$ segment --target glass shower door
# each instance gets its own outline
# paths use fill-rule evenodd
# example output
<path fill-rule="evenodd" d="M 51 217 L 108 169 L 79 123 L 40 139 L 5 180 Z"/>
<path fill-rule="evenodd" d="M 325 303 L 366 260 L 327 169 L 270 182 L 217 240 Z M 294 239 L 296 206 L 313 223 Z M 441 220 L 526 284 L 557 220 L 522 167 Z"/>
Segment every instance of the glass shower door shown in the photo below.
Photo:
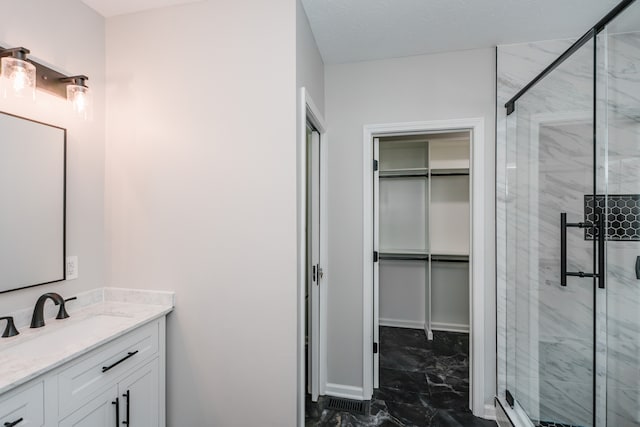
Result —
<path fill-rule="evenodd" d="M 598 311 L 598 345 L 606 347 L 606 353 L 599 354 L 598 361 L 599 384 L 598 393 L 599 426 L 620 427 L 640 427 L 640 258 L 640 153 L 640 2 L 635 2 L 607 26 L 598 36 L 597 100 L 598 112 L 598 160 L 604 167 L 598 169 L 598 191 L 602 196 L 599 201 L 606 210 L 607 280 L 606 301 L 602 300 L 604 309 Z"/>
<path fill-rule="evenodd" d="M 596 162 L 594 134 L 594 41 L 590 40 L 521 97 L 514 112 L 508 116 L 507 177 L 507 379 L 508 399 L 537 426 L 558 425 L 590 427 L 595 425 L 595 315 L 598 284 L 594 275 L 597 270 L 597 206 L 589 207 L 594 203 Z"/>

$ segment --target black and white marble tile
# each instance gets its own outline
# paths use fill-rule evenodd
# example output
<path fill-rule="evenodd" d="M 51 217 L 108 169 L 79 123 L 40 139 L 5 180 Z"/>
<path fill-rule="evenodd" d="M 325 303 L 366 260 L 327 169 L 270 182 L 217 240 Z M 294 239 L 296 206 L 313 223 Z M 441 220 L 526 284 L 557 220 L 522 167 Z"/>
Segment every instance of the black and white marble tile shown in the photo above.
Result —
<path fill-rule="evenodd" d="M 322 398 L 316 403 L 307 402 L 306 427 L 340 426 L 345 427 L 383 426 L 416 427 L 483 427 L 496 426 L 495 422 L 481 419 L 473 416 L 469 409 L 469 347 L 468 334 L 440 332 L 434 332 L 434 340 L 428 342 L 423 331 L 399 328 L 380 327 L 380 387 L 375 391 L 368 415 L 360 415 L 326 409 L 326 398 Z"/>

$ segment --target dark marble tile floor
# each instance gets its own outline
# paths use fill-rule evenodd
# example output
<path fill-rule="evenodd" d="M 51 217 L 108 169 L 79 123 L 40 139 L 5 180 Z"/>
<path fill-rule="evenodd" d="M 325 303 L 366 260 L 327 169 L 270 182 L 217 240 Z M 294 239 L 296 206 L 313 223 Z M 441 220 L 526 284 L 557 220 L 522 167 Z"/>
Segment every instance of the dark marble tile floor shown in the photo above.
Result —
<path fill-rule="evenodd" d="M 306 427 L 445 427 L 495 427 L 497 423 L 474 417 L 468 408 L 469 404 L 469 349 L 468 334 L 441 332 L 434 332 L 434 341 L 428 341 L 423 331 L 400 328 L 380 327 L 380 388 L 374 392 L 368 415 L 363 415 L 327 409 L 327 398 L 322 398 L 316 403 L 307 400 Z"/>

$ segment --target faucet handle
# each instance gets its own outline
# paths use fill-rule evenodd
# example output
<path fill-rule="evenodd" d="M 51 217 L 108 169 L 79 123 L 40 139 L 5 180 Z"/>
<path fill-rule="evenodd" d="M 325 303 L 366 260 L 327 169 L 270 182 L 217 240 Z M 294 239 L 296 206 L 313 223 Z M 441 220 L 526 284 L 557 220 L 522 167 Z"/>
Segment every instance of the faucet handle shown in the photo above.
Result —
<path fill-rule="evenodd" d="M 16 329 L 13 318 L 12 316 L 8 316 L 6 317 L 0 317 L 0 320 L 6 320 L 7 322 L 5 329 L 2 335 L 3 338 L 16 336 L 20 332 Z"/>
<path fill-rule="evenodd" d="M 69 301 L 76 300 L 77 300 L 77 297 L 73 297 L 66 299 L 64 299 L 60 304 L 60 306 L 58 314 L 55 319 L 65 319 L 70 317 L 65 308 L 65 303 Z"/>

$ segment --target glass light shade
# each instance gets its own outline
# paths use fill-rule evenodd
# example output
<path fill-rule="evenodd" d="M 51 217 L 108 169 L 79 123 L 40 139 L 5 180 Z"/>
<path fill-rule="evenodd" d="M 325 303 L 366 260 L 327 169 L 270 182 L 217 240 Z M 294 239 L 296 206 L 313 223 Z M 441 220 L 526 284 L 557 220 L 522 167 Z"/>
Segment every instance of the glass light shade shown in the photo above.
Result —
<path fill-rule="evenodd" d="M 9 57 L 2 57 L 0 64 L 1 69 L 0 80 L 0 90 L 5 98 L 11 95 L 16 97 L 25 98 L 35 98 L 36 80 L 36 69 L 34 65 L 26 61 L 17 58 Z"/>
<path fill-rule="evenodd" d="M 88 87 L 79 85 L 71 84 L 67 86 L 67 99 L 71 104 L 74 112 L 78 115 L 86 120 L 90 120 L 92 117 L 93 101 L 91 92 Z"/>

